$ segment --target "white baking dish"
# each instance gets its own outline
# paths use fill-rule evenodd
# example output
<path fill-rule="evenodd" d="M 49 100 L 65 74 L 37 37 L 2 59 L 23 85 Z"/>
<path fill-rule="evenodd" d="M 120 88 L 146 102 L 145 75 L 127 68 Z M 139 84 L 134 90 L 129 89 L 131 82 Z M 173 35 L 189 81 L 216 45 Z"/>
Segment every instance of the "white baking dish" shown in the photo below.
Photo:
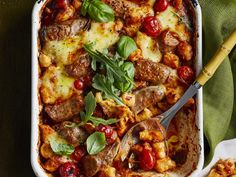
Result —
<path fill-rule="evenodd" d="M 39 100 L 38 86 L 39 78 L 38 74 L 39 72 L 38 58 L 39 50 L 39 46 L 38 31 L 40 27 L 40 18 L 42 9 L 47 0 L 38 0 L 35 4 L 32 15 L 32 103 L 31 128 L 31 161 L 32 167 L 36 175 L 40 177 L 44 177 L 48 176 L 40 164 L 39 157 L 39 125 L 39 116 L 41 108 Z M 196 169 L 189 176 L 196 176 L 203 167 L 204 158 L 203 133 L 203 117 L 202 96 L 202 92 L 201 88 L 198 92 L 196 99 L 197 99 L 197 104 L 196 125 L 198 129 L 195 137 L 198 144 L 197 147 L 197 158 Z M 194 13 L 195 13 L 193 17 L 195 22 L 196 34 L 196 56 L 195 61 L 196 61 L 195 65 L 197 73 L 198 74 L 202 67 L 202 30 L 201 9 L 199 3 L 195 0 L 191 0 L 190 4 L 194 7 Z M 186 164 L 186 166 L 190 166 L 192 164 Z M 182 175 L 176 175 L 179 176 L 184 176 Z"/>

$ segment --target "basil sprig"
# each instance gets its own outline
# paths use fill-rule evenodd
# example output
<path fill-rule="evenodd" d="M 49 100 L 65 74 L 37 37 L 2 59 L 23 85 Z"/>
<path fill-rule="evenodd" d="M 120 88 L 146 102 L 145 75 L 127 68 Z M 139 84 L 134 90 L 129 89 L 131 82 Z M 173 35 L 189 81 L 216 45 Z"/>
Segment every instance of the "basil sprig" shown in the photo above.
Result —
<path fill-rule="evenodd" d="M 121 56 L 126 59 L 127 58 L 128 58 L 130 54 L 136 50 L 137 50 L 137 47 L 135 41 L 131 38 L 127 36 L 122 36 L 119 40 L 117 44 L 117 51 L 119 54 Z"/>
<path fill-rule="evenodd" d="M 81 14 L 84 16 L 88 13 L 91 19 L 92 19 L 97 22 L 105 22 L 114 21 L 115 17 L 115 15 L 113 9 L 111 7 L 104 3 L 99 0 L 84 0 L 81 9 Z"/>
<path fill-rule="evenodd" d="M 65 140 L 58 137 L 51 136 L 49 139 L 49 142 L 52 149 L 54 153 L 60 155 L 64 155 L 68 156 L 72 154 L 74 151 L 74 147 L 66 142 Z"/>
<path fill-rule="evenodd" d="M 85 100 L 85 112 L 82 111 L 80 112 L 81 122 L 79 125 L 83 125 L 87 122 L 90 121 L 96 126 L 100 124 L 106 125 L 113 124 L 117 122 L 118 122 L 118 120 L 113 118 L 111 119 L 105 120 L 105 119 L 92 116 L 94 111 L 96 107 L 96 101 L 94 96 L 92 92 L 90 92 L 86 95 Z"/>
<path fill-rule="evenodd" d="M 106 141 L 105 134 L 100 132 L 95 132 L 89 136 L 86 141 L 87 148 L 87 152 L 91 155 L 94 155 L 98 153 L 104 149 L 106 145 Z"/>

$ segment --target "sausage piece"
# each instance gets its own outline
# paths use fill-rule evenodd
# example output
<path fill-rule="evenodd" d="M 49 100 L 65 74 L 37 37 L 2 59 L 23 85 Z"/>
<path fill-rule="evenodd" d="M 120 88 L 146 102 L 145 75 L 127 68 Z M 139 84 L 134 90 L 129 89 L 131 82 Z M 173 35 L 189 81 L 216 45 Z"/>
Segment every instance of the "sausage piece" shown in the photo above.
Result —
<path fill-rule="evenodd" d="M 120 141 L 117 139 L 112 145 L 108 145 L 104 150 L 95 155 L 88 155 L 83 158 L 81 164 L 82 164 L 82 168 L 84 173 L 87 177 L 91 177 L 93 176 L 105 166 L 110 165 L 117 154 L 118 151 L 120 146 Z"/>
<path fill-rule="evenodd" d="M 135 69 L 135 79 L 139 81 L 147 81 L 156 84 L 160 84 L 165 83 L 165 82 L 170 74 L 170 68 L 162 64 L 150 61 L 150 60 L 141 59 L 136 62 Z"/>
<path fill-rule="evenodd" d="M 178 35 L 174 33 L 169 31 L 164 31 L 161 35 L 161 39 L 163 44 L 167 46 L 176 47 L 179 43 L 177 36 Z"/>
<path fill-rule="evenodd" d="M 112 8 L 115 12 L 115 14 L 117 17 L 121 17 L 121 19 L 124 15 L 125 11 L 125 5 L 123 0 L 118 0 L 120 1 L 116 0 L 104 0 L 104 2 L 108 4 L 108 5 L 112 7 Z"/>
<path fill-rule="evenodd" d="M 161 40 L 160 47 L 162 51 L 162 52 L 166 53 L 167 52 L 173 52 L 175 48 L 176 48 L 179 43 L 178 36 L 176 33 L 166 30 L 167 31 L 162 32 L 160 38 Z"/>
<path fill-rule="evenodd" d="M 163 85 L 159 85 L 157 86 L 153 86 L 147 87 L 143 89 L 139 90 L 135 92 L 134 91 L 135 97 L 135 103 L 132 108 L 133 112 L 137 114 L 146 108 L 160 101 L 164 98 L 166 90 L 164 86 Z"/>
<path fill-rule="evenodd" d="M 88 136 L 88 133 L 82 128 L 77 126 L 73 127 L 70 127 L 66 125 L 71 125 L 71 122 L 66 121 L 54 126 L 55 129 L 58 133 L 60 135 L 67 140 L 67 142 L 76 146 L 80 145 L 85 142 Z"/>
<path fill-rule="evenodd" d="M 68 120 L 72 117 L 77 114 L 82 110 L 84 106 L 84 102 L 82 97 L 74 97 L 66 101 L 59 104 L 51 105 L 46 105 L 45 108 L 46 113 L 50 116 L 50 118 L 54 120 L 55 122 L 59 122 L 63 121 Z"/>
<path fill-rule="evenodd" d="M 45 41 L 50 40 L 48 41 L 55 40 L 61 40 L 68 36 L 72 36 L 77 34 L 82 31 L 88 29 L 90 25 L 90 20 L 86 18 L 80 17 L 81 18 L 70 20 L 68 20 L 59 24 L 56 24 L 58 23 L 52 25 L 43 27 L 41 31 L 41 36 L 43 41 Z"/>
<path fill-rule="evenodd" d="M 90 60 L 89 55 L 85 54 L 82 54 L 75 62 L 69 65 L 65 66 L 65 70 L 68 75 L 72 77 L 77 78 L 82 77 L 88 75 L 88 74 L 90 71 L 91 70 L 90 65 Z"/>

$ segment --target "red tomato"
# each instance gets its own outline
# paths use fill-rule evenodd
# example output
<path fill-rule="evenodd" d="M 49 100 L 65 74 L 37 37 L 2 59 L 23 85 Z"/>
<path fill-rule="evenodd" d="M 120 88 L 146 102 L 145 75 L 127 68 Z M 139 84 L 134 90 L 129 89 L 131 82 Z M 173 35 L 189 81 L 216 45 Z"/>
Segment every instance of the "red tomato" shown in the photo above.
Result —
<path fill-rule="evenodd" d="M 142 30 L 143 28 L 143 32 L 144 32 L 149 36 L 153 37 L 157 37 L 161 32 L 161 28 L 160 24 L 158 20 L 155 16 L 149 16 L 144 18 L 143 26 Z"/>
<path fill-rule="evenodd" d="M 97 128 L 98 131 L 100 132 L 104 132 L 106 137 L 107 138 L 111 138 L 112 134 L 113 134 L 113 130 L 111 126 L 107 125 L 104 125 L 100 124 Z"/>
<path fill-rule="evenodd" d="M 194 77 L 194 73 L 192 69 L 190 67 L 186 66 L 182 66 L 180 67 L 179 67 L 177 71 L 178 75 L 180 78 L 181 79 L 188 83 L 192 82 Z"/>
<path fill-rule="evenodd" d="M 83 80 L 86 85 L 89 86 L 92 84 L 92 77 L 93 79 L 92 75 L 85 75 L 87 76 L 83 77 Z"/>
<path fill-rule="evenodd" d="M 85 149 L 81 147 L 76 147 L 74 152 L 72 154 L 72 159 L 76 160 L 78 163 L 81 159 L 86 153 Z"/>
<path fill-rule="evenodd" d="M 117 138 L 118 136 L 117 132 L 114 130 L 113 131 L 113 132 L 110 138 L 107 138 L 107 143 L 109 144 L 113 144 Z"/>
<path fill-rule="evenodd" d="M 59 172 L 61 177 L 78 177 L 79 173 L 79 172 L 78 168 L 76 164 L 72 162 L 68 162 L 64 163 L 64 164 L 60 166 Z"/>
<path fill-rule="evenodd" d="M 66 9 L 67 8 L 69 4 L 68 0 L 56 0 L 56 8 L 61 9 Z"/>
<path fill-rule="evenodd" d="M 156 0 L 155 4 L 154 5 L 154 11 L 157 12 L 161 12 L 166 10 L 168 6 L 169 5 L 168 0 Z"/>
<path fill-rule="evenodd" d="M 140 157 L 140 167 L 144 170 L 150 170 L 154 168 L 155 162 L 155 157 L 152 151 L 146 149 L 142 149 L 144 150 L 140 153 L 139 159 Z"/>
<path fill-rule="evenodd" d="M 75 79 L 74 86 L 76 89 L 81 90 L 84 88 L 84 84 L 82 80 L 81 79 L 77 79 L 76 81 Z"/>

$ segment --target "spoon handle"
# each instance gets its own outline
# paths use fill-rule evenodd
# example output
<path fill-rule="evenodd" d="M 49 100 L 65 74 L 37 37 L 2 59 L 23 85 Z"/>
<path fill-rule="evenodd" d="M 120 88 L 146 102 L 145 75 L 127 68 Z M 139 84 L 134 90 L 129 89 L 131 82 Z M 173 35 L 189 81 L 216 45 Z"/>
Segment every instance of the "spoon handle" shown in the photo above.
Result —
<path fill-rule="evenodd" d="M 201 88 L 201 85 L 197 82 L 193 82 L 195 83 L 191 84 L 182 97 L 168 110 L 162 114 L 158 116 L 163 127 L 166 129 L 168 128 L 169 124 L 174 117 L 176 113 L 180 110 L 187 101 L 196 94 L 199 88 Z"/>
<path fill-rule="evenodd" d="M 197 77 L 194 83 L 190 86 L 182 97 L 168 110 L 162 114 L 158 116 L 160 119 L 161 124 L 167 129 L 170 123 L 174 116 L 190 98 L 196 94 L 198 89 L 206 83 L 212 76 L 215 72 L 216 70 L 226 57 L 231 51 L 235 45 L 236 43 L 236 29 L 221 46 L 216 53 L 208 63 Z"/>
<path fill-rule="evenodd" d="M 226 40 L 217 51 L 215 54 L 203 69 L 199 75 L 196 79 L 196 80 L 199 84 L 203 86 L 208 80 L 212 77 L 216 70 L 219 66 L 221 64 L 231 51 L 235 45 L 236 43 L 236 29 Z"/>

